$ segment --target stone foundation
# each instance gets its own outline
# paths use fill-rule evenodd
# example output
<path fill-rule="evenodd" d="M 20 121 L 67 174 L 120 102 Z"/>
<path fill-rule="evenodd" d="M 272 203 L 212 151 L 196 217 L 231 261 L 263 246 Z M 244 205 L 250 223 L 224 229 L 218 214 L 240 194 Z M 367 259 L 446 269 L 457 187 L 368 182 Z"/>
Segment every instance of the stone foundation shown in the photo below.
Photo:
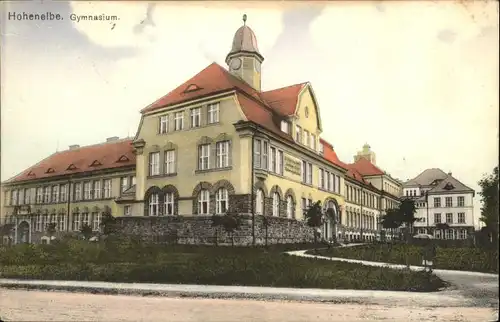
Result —
<path fill-rule="evenodd" d="M 233 236 L 224 231 L 223 227 L 213 227 L 211 216 L 130 217 L 121 217 L 117 219 L 122 231 L 125 235 L 138 237 L 147 242 L 190 244 L 215 244 L 217 239 L 217 244 L 230 244 L 233 239 L 235 245 L 253 245 L 252 215 L 241 215 L 241 228 L 234 232 Z M 262 215 L 255 215 L 255 244 L 260 245 L 266 244 L 314 242 L 313 229 L 307 226 L 305 222 L 279 217 L 267 217 L 267 229 Z M 241 203 L 250 202 L 242 198 Z"/>

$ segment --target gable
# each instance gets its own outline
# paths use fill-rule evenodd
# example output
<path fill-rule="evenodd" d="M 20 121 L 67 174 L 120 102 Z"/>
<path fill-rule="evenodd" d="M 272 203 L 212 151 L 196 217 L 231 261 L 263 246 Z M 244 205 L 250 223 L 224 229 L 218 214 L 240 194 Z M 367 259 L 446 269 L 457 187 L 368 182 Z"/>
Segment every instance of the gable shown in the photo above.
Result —
<path fill-rule="evenodd" d="M 319 109 L 315 95 L 311 86 L 308 84 L 303 88 L 299 94 L 295 115 L 299 118 L 299 123 L 303 128 L 307 128 L 310 132 L 312 129 L 322 131 L 321 120 Z"/>

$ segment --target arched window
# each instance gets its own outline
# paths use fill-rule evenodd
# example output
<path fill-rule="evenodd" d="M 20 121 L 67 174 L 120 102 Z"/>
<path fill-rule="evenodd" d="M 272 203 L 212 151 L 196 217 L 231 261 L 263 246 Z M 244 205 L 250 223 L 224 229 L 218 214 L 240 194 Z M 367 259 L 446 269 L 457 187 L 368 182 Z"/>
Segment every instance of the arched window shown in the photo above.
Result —
<path fill-rule="evenodd" d="M 280 197 L 278 193 L 276 192 L 274 192 L 273 195 L 273 216 L 279 216 L 279 209 Z"/>
<path fill-rule="evenodd" d="M 218 214 L 222 214 L 226 212 L 228 208 L 228 190 L 224 188 L 221 188 L 217 190 L 216 195 L 216 213 Z"/>
<path fill-rule="evenodd" d="M 262 190 L 260 189 L 258 189 L 256 193 L 256 211 L 255 209 L 256 214 L 258 214 L 262 215 L 264 210 L 264 194 Z"/>
<path fill-rule="evenodd" d="M 164 209 L 164 214 L 167 215 L 174 215 L 174 193 L 172 192 L 167 192 L 166 194 L 165 192 Z"/>
<path fill-rule="evenodd" d="M 210 199 L 209 191 L 204 189 L 205 190 L 201 190 L 198 197 L 198 214 L 208 214 L 209 212 L 209 197 Z"/>
<path fill-rule="evenodd" d="M 159 204 L 159 194 L 157 193 L 152 193 L 149 198 L 148 203 L 149 201 L 149 215 L 152 216 L 158 216 L 159 214 L 158 208 Z"/>
<path fill-rule="evenodd" d="M 289 218 L 293 218 L 294 211 L 293 210 L 293 200 L 292 196 L 287 196 L 287 217 Z"/>

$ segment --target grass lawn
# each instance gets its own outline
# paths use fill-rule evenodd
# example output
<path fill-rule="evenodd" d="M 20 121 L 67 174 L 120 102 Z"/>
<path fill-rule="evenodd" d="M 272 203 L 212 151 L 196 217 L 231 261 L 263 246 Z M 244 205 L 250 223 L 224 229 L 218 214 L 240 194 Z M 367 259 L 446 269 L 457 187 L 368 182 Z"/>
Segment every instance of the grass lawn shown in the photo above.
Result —
<path fill-rule="evenodd" d="M 296 257 L 283 254 L 284 250 L 311 248 L 311 245 L 279 245 L 268 248 L 196 246 L 145 245 L 140 243 L 104 244 L 77 241 L 69 241 L 54 245 L 21 245 L 9 248 L 0 248 L 0 273 L 3 278 L 132 282 L 188 284 L 262 286 L 311 288 L 340 289 L 426 291 L 434 291 L 447 285 L 436 276 L 425 273 L 364 266 L 362 265 Z"/>
<path fill-rule="evenodd" d="M 332 257 L 337 257 L 353 259 L 400 264 L 406 264 L 406 254 L 409 254 L 409 261 L 411 265 L 421 265 L 422 261 L 422 247 L 413 245 L 395 244 L 372 244 L 359 246 L 336 248 L 318 250 L 317 255 Z M 439 269 L 444 269 L 457 270 L 498 273 L 498 251 L 486 250 L 475 248 L 439 248 L 438 246 L 436 257 L 434 261 L 435 267 Z M 308 251 L 309 254 L 314 254 L 314 251 Z"/>

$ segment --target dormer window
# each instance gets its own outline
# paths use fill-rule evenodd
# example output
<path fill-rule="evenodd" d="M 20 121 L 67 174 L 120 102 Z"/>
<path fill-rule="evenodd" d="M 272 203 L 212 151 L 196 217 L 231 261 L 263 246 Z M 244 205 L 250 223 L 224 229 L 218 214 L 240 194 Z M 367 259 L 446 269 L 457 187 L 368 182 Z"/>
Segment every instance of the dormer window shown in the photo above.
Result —
<path fill-rule="evenodd" d="M 281 123 L 281 131 L 285 133 L 289 134 L 289 124 L 286 120 L 282 120 Z"/>
<path fill-rule="evenodd" d="M 300 126 L 298 125 L 296 125 L 295 132 L 295 141 L 298 143 L 302 142 L 301 141 L 302 134 L 302 130 Z"/>
<path fill-rule="evenodd" d="M 450 190 L 454 189 L 454 186 L 450 183 L 446 183 L 446 185 L 444 187 L 445 190 Z"/>
<path fill-rule="evenodd" d="M 185 90 L 184 92 L 187 93 L 187 92 L 191 92 L 196 91 L 201 89 L 200 87 L 195 84 L 190 84 Z"/>

